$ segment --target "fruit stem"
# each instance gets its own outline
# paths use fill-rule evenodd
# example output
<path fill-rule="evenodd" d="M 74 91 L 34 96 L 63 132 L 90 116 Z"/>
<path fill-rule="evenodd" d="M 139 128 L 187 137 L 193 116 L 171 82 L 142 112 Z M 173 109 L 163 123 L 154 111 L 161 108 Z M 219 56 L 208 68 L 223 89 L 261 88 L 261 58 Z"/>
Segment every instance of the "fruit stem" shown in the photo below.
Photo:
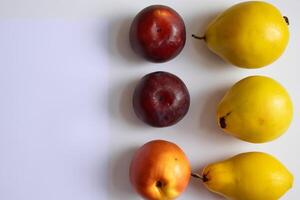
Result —
<path fill-rule="evenodd" d="M 206 182 L 210 180 L 207 178 L 207 174 L 202 176 L 202 175 L 195 173 L 194 174 L 192 171 L 191 176 L 195 178 L 200 179 L 204 182 Z"/>
<path fill-rule="evenodd" d="M 289 24 L 290 26 L 289 20 L 287 16 L 283 16 L 284 19 L 288 26 Z"/>
<path fill-rule="evenodd" d="M 202 40 L 206 40 L 206 37 L 204 36 L 199 37 L 201 36 L 197 36 L 193 34 L 192 34 L 192 37 L 196 39 Z"/>
<path fill-rule="evenodd" d="M 200 179 L 203 181 L 204 179 L 204 177 L 196 173 L 193 173 L 192 171 L 191 175 L 192 177 Z"/>

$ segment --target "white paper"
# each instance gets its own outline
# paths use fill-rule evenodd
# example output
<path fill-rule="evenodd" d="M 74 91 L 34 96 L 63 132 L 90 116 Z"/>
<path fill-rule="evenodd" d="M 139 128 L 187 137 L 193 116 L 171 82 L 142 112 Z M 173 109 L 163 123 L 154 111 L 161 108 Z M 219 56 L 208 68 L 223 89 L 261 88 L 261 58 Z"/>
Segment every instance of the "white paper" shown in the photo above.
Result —
<path fill-rule="evenodd" d="M 107 108 L 107 82 L 108 74 L 107 57 L 102 43 L 106 37 L 106 23 L 93 21 L 73 22 L 51 20 L 45 21 L 33 20 L 10 20 L 0 23 L 0 91 L 1 95 L 0 104 L 0 199 L 9 200 L 29 199 L 33 200 L 42 199 L 46 200 L 69 199 L 106 199 L 106 174 L 109 142 Z"/>

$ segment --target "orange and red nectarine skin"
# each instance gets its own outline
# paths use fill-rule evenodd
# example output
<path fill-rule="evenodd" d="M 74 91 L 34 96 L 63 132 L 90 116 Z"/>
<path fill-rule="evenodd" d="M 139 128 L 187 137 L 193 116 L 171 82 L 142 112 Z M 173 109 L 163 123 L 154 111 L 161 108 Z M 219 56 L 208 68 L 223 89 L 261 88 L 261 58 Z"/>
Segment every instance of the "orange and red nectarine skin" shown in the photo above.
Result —
<path fill-rule="evenodd" d="M 185 189 L 188 184 L 190 177 L 191 172 L 190 167 L 189 161 L 182 150 L 175 144 L 167 141 L 159 140 L 154 140 L 143 145 L 135 154 L 131 163 L 130 170 L 130 180 L 132 185 L 139 194 L 144 198 L 150 200 L 157 200 L 174 199 L 180 195 Z"/>

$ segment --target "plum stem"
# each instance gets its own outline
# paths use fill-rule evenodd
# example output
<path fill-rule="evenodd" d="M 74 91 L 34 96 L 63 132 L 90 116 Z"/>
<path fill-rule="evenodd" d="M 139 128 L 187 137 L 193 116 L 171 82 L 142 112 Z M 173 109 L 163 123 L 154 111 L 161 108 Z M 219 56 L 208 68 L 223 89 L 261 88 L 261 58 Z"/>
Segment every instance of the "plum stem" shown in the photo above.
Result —
<path fill-rule="evenodd" d="M 288 26 L 289 24 L 290 26 L 289 19 L 287 16 L 283 16 L 284 19 Z"/>
<path fill-rule="evenodd" d="M 192 34 L 192 37 L 196 39 L 202 40 L 206 40 L 206 37 L 204 36 L 200 36 L 202 37 Z"/>

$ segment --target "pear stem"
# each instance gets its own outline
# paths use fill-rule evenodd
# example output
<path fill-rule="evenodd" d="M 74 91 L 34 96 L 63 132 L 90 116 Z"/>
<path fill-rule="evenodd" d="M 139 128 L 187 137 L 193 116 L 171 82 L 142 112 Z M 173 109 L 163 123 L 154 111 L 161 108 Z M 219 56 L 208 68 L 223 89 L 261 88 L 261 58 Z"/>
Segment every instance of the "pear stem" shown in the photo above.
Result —
<path fill-rule="evenodd" d="M 192 37 L 196 39 L 202 40 L 206 40 L 206 37 L 204 36 L 199 37 L 201 36 L 197 36 L 193 34 L 192 34 Z"/>
<path fill-rule="evenodd" d="M 192 171 L 191 175 L 192 177 L 200 179 L 203 181 L 204 179 L 204 177 L 196 173 L 193 173 Z"/>
<path fill-rule="evenodd" d="M 288 26 L 289 24 L 290 26 L 289 20 L 287 16 L 283 16 L 284 19 Z"/>
<path fill-rule="evenodd" d="M 193 173 L 192 171 L 191 176 L 195 178 L 200 179 L 204 182 L 208 182 L 209 180 L 207 176 L 208 173 L 203 175 L 202 175 L 195 173 Z"/>

